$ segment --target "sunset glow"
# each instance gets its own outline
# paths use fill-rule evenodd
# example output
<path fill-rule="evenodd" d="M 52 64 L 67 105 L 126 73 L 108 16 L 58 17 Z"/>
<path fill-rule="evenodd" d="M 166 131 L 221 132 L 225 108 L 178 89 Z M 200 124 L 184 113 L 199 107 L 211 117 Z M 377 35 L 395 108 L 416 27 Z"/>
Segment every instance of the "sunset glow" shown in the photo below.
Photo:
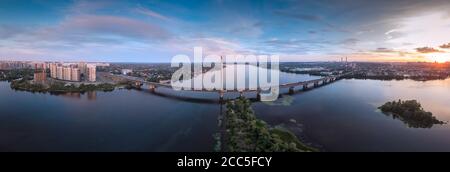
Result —
<path fill-rule="evenodd" d="M 68 167 L 86 163 L 75 161 L 82 160 L 105 167 L 118 164 L 126 168 L 135 167 L 137 161 L 151 169 L 199 170 L 238 169 L 280 171 L 281 167 L 300 171 L 305 169 L 304 164 L 332 166 L 341 165 L 353 166 L 360 163 L 347 158 L 322 158 L 312 154 L 319 152 L 359 152 L 450 152 L 450 0 L 0 0 L 0 138 L 0 152 L 93 152 L 107 152 L 109 157 L 116 152 L 143 152 L 145 160 L 135 161 L 128 155 L 113 162 L 104 157 L 81 158 L 77 153 L 75 158 L 54 157 L 68 163 Z M 36 162 L 42 156 L 11 158 L 9 153 L 6 158 L 31 167 L 35 164 L 60 164 L 52 159 Z M 367 167 L 378 166 L 380 160 L 390 165 L 403 157 L 388 155 L 393 161 L 383 157 L 368 161 L 357 154 L 356 159 L 369 162 Z M 406 155 L 419 163 L 408 160 L 401 166 L 425 166 L 426 162 L 419 157 Z M 430 166 L 446 165 L 429 159 Z M 289 152 L 296 152 L 308 161 L 295 159 L 297 154 Z M 129 166 L 124 164 L 122 158 L 134 163 Z M 102 158 L 108 163 L 96 163 Z M 336 159 L 346 161 L 337 164 Z M 32 163 L 22 161 L 29 158 Z M 321 161 L 328 159 L 334 163 Z"/>
<path fill-rule="evenodd" d="M 347 0 L 343 3 L 339 1 L 243 1 L 203 1 L 175 3 L 168 1 L 147 2 L 138 0 L 124 1 L 110 1 L 102 0 L 96 1 L 76 0 L 74 1 L 32 1 L 32 5 L 20 1 L 2 1 L 0 5 L 0 58 L 12 60 L 71 60 L 80 59 L 90 61 L 168 62 L 172 56 L 181 53 L 191 53 L 194 46 L 203 46 L 206 53 L 231 54 L 249 54 L 256 53 L 280 55 L 280 61 L 336 61 L 343 57 L 349 57 L 353 61 L 433 61 L 444 62 L 449 60 L 448 49 L 439 47 L 450 43 L 450 26 L 449 1 L 439 0 L 427 2 L 417 0 L 371 1 Z"/>
<path fill-rule="evenodd" d="M 449 62 L 450 60 L 450 54 L 448 53 L 433 53 L 431 54 L 427 54 L 426 56 L 429 60 L 431 62 L 435 62 L 442 63 Z"/>

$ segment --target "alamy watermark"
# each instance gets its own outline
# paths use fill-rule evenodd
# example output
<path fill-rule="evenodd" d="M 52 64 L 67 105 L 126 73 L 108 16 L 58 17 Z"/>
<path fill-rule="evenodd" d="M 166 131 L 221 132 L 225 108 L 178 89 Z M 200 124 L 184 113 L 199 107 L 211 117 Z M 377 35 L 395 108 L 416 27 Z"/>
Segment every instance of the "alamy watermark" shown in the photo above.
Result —
<path fill-rule="evenodd" d="M 171 63 L 171 67 L 176 67 L 180 68 L 173 73 L 171 80 L 171 85 L 174 90 L 196 90 L 200 91 L 205 90 L 223 92 L 232 91 L 234 92 L 257 91 L 261 101 L 274 101 L 278 98 L 279 92 L 279 55 L 241 55 L 233 54 L 225 55 L 209 54 L 205 57 L 203 57 L 203 51 L 202 47 L 194 47 L 194 53 L 193 62 L 188 55 L 180 54 L 173 57 Z M 212 68 L 206 72 L 202 70 L 205 68 Z"/>

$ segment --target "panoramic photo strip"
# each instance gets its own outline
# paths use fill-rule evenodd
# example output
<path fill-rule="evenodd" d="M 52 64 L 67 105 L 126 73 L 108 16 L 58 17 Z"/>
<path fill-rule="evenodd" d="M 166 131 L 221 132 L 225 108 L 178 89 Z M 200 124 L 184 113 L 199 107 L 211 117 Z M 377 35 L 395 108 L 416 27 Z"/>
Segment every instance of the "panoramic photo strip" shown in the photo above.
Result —
<path fill-rule="evenodd" d="M 330 152 L 450 152 L 450 0 L 444 0 L 19 0 L 0 0 L 0 152 L 79 153 L 145 153 L 138 155 L 153 159 L 150 163 L 183 169 L 258 168 L 276 168 L 301 162 L 300 157 L 325 156 Z"/>

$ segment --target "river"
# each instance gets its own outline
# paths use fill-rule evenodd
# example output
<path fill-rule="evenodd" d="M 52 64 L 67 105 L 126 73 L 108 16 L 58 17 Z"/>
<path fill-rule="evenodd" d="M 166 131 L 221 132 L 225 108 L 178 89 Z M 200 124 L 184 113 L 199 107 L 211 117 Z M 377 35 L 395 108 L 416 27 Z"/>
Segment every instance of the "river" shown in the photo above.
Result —
<path fill-rule="evenodd" d="M 213 135 L 218 132 L 217 119 L 222 109 L 217 102 L 218 97 L 217 93 L 176 92 L 171 90 L 158 88 L 156 92 L 119 89 L 112 92 L 102 92 L 66 95 L 54 95 L 16 91 L 12 90 L 7 82 L 0 82 L 0 151 L 212 151 L 215 143 Z M 422 103 L 425 110 L 430 111 L 441 120 L 450 122 L 450 79 L 424 82 L 407 80 L 396 81 L 355 80 L 339 80 L 331 84 L 309 91 L 288 95 L 284 94 L 280 99 L 273 103 L 254 102 L 253 106 L 257 117 L 272 125 L 288 124 L 295 120 L 301 128 L 295 133 L 326 151 L 450 151 L 450 128 L 448 124 L 434 126 L 426 129 L 410 128 L 402 122 L 379 112 L 376 108 L 387 101 L 402 99 L 415 99 Z M 312 76 L 281 73 L 281 83 L 318 78 Z"/>

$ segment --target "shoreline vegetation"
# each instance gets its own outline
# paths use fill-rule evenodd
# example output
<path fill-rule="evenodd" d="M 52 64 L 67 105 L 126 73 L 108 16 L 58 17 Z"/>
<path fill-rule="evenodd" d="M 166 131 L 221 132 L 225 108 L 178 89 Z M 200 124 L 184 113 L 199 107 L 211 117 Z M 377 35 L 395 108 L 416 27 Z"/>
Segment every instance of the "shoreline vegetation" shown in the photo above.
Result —
<path fill-rule="evenodd" d="M 41 83 L 34 83 L 33 79 L 34 69 L 23 69 L 19 70 L 1 70 L 0 81 L 6 81 L 10 82 L 10 86 L 13 90 L 35 92 L 48 93 L 69 93 L 78 92 L 82 93 L 92 91 L 100 91 L 109 92 L 114 90 L 117 85 L 115 84 L 104 83 L 96 84 L 85 84 L 83 83 L 75 85 L 75 84 L 62 81 L 48 81 Z"/>
<path fill-rule="evenodd" d="M 383 76 L 379 75 L 373 76 L 369 76 L 361 74 L 353 74 L 351 75 L 342 77 L 345 79 L 362 79 L 367 80 L 365 79 L 374 80 L 378 80 L 387 81 L 398 80 L 396 81 L 403 80 L 424 81 L 443 80 L 447 79 L 449 77 L 445 76 L 409 76 L 409 77 L 393 75 L 392 76 L 390 75 Z"/>
<path fill-rule="evenodd" d="M 430 128 L 437 123 L 441 125 L 447 123 L 439 120 L 431 113 L 424 110 L 419 102 L 415 100 L 407 100 L 403 101 L 399 100 L 395 101 L 388 102 L 378 108 L 387 116 L 391 116 L 395 119 L 399 119 L 410 127 L 413 128 Z"/>
<path fill-rule="evenodd" d="M 10 83 L 11 89 L 20 91 L 24 91 L 44 93 L 82 93 L 92 91 L 101 91 L 108 92 L 115 91 L 116 87 L 120 88 L 124 88 L 129 90 L 132 89 L 140 90 L 142 88 L 140 86 L 136 86 L 133 82 L 127 81 L 121 81 L 114 83 L 74 83 L 63 81 L 50 79 L 50 81 L 41 82 L 35 83 L 33 80 L 33 75 L 36 70 L 30 69 L 16 69 L 14 70 L 0 70 L 0 81 L 6 81 Z"/>
<path fill-rule="evenodd" d="M 247 98 L 241 97 L 234 100 L 226 102 L 227 109 L 225 115 L 220 123 L 223 131 L 221 144 L 224 144 L 222 151 L 231 152 L 315 152 L 319 150 L 308 146 L 302 143 L 293 133 L 282 127 L 271 127 L 265 122 L 259 119 L 257 119 L 251 107 L 251 103 Z"/>
<path fill-rule="evenodd" d="M 34 70 L 32 69 L 18 69 L 14 70 L 0 70 L 0 81 L 5 81 L 12 82 L 10 81 L 16 80 L 22 78 L 32 78 L 34 73 Z"/>
<path fill-rule="evenodd" d="M 81 85 L 77 86 L 74 84 L 67 84 L 63 82 L 57 81 L 50 83 L 52 84 L 47 84 L 33 83 L 29 80 L 21 79 L 17 80 L 15 80 L 11 81 L 10 85 L 12 89 L 22 91 L 39 92 L 44 93 L 48 92 L 55 93 L 80 92 L 81 93 L 91 91 L 102 91 L 107 92 L 114 91 L 116 86 L 117 85 L 107 83 L 95 84 L 79 84 Z"/>
<path fill-rule="evenodd" d="M 344 79 L 352 79 L 373 80 L 390 81 L 395 80 L 399 81 L 402 80 L 425 81 L 442 80 L 444 80 L 450 77 L 446 76 L 412 76 L 392 75 L 378 75 L 370 76 L 365 74 L 358 73 L 354 74 L 348 75 L 341 77 Z M 324 77 L 330 75 L 324 74 L 323 74 L 319 71 L 294 71 L 283 69 L 279 71 L 283 72 L 295 74 L 301 74 L 315 76 Z M 333 73 L 333 75 L 339 74 L 337 73 Z"/>

